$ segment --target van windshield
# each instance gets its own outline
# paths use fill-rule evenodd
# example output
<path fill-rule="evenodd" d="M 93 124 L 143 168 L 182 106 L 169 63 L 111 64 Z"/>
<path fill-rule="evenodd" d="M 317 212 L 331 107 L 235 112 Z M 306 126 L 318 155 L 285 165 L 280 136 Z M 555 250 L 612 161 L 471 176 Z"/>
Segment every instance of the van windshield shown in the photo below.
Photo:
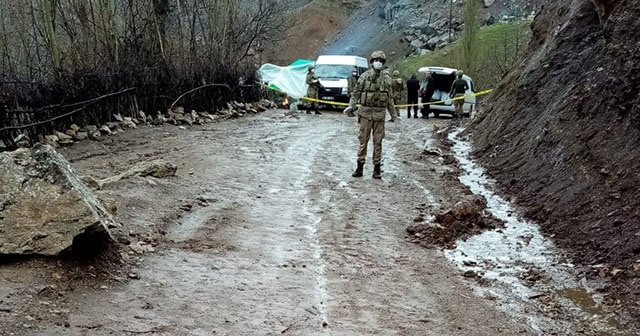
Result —
<path fill-rule="evenodd" d="M 320 78 L 327 79 L 331 78 L 340 79 L 346 79 L 350 74 L 353 67 L 354 66 L 348 65 L 324 64 L 316 64 L 315 70 L 315 74 Z"/>

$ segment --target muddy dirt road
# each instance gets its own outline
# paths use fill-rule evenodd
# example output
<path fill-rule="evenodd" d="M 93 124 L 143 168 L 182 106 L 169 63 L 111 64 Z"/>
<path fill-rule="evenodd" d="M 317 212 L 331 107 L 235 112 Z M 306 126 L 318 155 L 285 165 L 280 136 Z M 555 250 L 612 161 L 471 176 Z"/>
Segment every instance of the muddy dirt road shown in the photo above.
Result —
<path fill-rule="evenodd" d="M 97 193 L 115 199 L 118 205 L 117 219 L 123 224 L 121 241 L 137 246 L 142 241 L 148 249 L 140 254 L 123 245 L 122 265 L 103 269 L 63 261 L 31 260 L 8 263 L 0 269 L 0 334 L 7 335 L 351 335 L 497 335 L 542 334 L 531 329 L 529 319 L 505 313 L 496 298 L 478 296 L 460 270 L 439 251 L 407 242 L 405 229 L 421 211 L 451 206 L 467 191 L 442 175 L 451 169 L 441 157 L 422 155 L 423 147 L 435 145 L 432 128 L 449 124 L 447 119 L 428 120 L 405 119 L 387 124 L 382 181 L 371 179 L 372 164 L 368 161 L 364 178 L 352 178 L 357 141 L 355 120 L 333 112 L 319 116 L 302 114 L 300 119 L 285 117 L 281 111 L 272 110 L 258 115 L 185 129 L 170 126 L 138 129 L 97 142 L 86 142 L 61 150 L 80 174 L 103 178 L 121 173 L 137 162 L 160 158 L 178 165 L 178 176 L 169 179 L 131 178 L 110 185 Z"/>

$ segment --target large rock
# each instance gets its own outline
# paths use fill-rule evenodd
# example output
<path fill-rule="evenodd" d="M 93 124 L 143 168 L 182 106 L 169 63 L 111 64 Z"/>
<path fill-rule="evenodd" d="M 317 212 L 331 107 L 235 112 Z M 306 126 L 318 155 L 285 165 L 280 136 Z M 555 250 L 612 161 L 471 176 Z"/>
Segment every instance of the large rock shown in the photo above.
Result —
<path fill-rule="evenodd" d="M 19 149 L 13 152 L 0 153 L 0 237 L 0 254 L 26 254 L 55 255 L 70 248 L 76 236 L 85 233 L 110 235 L 108 227 L 117 225 L 105 208 L 88 187 L 84 185 L 66 160 L 50 146 L 38 144 L 30 149 Z"/>
<path fill-rule="evenodd" d="M 94 186 L 95 189 L 101 189 L 105 186 L 133 176 L 139 176 L 143 177 L 150 176 L 157 178 L 165 178 L 175 176 L 178 167 L 162 160 L 156 160 L 152 161 L 149 161 L 138 163 L 127 171 L 118 175 L 97 181 L 97 186 Z"/>

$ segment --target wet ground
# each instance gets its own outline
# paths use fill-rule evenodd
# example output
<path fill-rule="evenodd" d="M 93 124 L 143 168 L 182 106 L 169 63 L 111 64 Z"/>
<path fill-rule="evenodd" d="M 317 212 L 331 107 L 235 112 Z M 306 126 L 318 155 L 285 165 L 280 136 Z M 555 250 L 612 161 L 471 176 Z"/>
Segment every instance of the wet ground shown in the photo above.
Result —
<path fill-rule="evenodd" d="M 517 246 L 504 253 L 497 246 L 513 237 L 508 231 L 520 224 L 510 224 L 490 240 L 477 236 L 444 253 L 407 242 L 405 229 L 424 208 L 432 212 L 452 205 L 470 190 L 483 194 L 490 191 L 490 183 L 482 179 L 480 168 L 466 167 L 464 140 L 455 144 L 452 151 L 460 158 L 460 168 L 439 156 L 423 155 L 423 148 L 440 146 L 433 132 L 450 124 L 450 119 L 405 119 L 387 124 L 382 181 L 371 179 L 372 165 L 368 161 L 364 178 L 352 178 L 357 142 L 355 120 L 333 112 L 319 116 L 302 114 L 299 119 L 284 117 L 283 111 L 273 110 L 258 115 L 185 129 L 169 126 L 139 129 L 116 135 L 101 142 L 83 142 L 62 151 L 79 173 L 102 178 L 119 174 L 138 162 L 161 158 L 179 166 L 175 179 L 133 178 L 114 183 L 98 193 L 115 199 L 127 243 L 152 247 L 137 253 L 122 245 L 121 266 L 93 267 L 61 260 L 17 260 L 0 267 L 0 335 L 276 335 L 523 335 L 572 334 L 605 335 L 611 331 L 588 318 L 607 314 L 588 291 L 589 287 L 576 284 L 570 267 L 557 262 L 560 253 L 536 231 L 534 223 L 514 234 L 532 242 L 530 252 L 511 253 Z M 529 270 L 533 264 L 568 286 L 528 287 L 515 275 Z M 470 269 L 487 276 L 484 282 L 461 276 Z M 447 176 L 460 170 L 465 185 Z M 555 317 L 545 312 L 547 306 L 558 310 Z M 547 298 L 552 303 L 541 305 L 538 299 Z M 499 207 L 488 196 L 490 209 Z M 474 183 L 487 187 L 488 191 L 478 190 Z M 513 208 L 502 211 L 513 215 Z"/>

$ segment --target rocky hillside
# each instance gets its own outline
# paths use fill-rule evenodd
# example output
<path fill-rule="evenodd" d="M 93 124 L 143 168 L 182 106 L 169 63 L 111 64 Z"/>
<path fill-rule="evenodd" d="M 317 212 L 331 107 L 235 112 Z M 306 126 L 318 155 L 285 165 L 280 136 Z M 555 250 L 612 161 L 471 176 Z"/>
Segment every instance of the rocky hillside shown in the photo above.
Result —
<path fill-rule="evenodd" d="M 375 49 L 384 49 L 390 55 L 397 55 L 396 60 L 425 53 L 444 46 L 449 42 L 449 24 L 451 20 L 451 36 L 454 40 L 463 28 L 462 18 L 463 1 L 421 0 L 299 0 L 293 2 L 290 17 L 297 22 L 287 35 L 286 40 L 265 51 L 263 61 L 279 64 L 285 64 L 299 58 L 314 58 L 321 54 L 346 54 L 367 55 Z M 541 7 L 542 0 L 513 0 L 503 1 L 483 0 L 484 5 L 480 14 L 485 25 L 529 16 L 538 12 Z"/>
<path fill-rule="evenodd" d="M 573 261 L 602 270 L 600 276 L 612 277 L 632 309 L 640 311 L 640 176 L 640 51 L 640 2 L 633 0 L 570 0 L 547 0 L 543 9 L 532 24 L 533 38 L 525 59 L 506 76 L 474 123 L 472 134 L 477 148 L 476 154 L 490 169 L 491 173 L 506 191 L 514 196 L 515 201 L 527 209 L 526 215 L 542 224 L 547 233 L 554 235 L 557 242 L 575 252 Z"/>

